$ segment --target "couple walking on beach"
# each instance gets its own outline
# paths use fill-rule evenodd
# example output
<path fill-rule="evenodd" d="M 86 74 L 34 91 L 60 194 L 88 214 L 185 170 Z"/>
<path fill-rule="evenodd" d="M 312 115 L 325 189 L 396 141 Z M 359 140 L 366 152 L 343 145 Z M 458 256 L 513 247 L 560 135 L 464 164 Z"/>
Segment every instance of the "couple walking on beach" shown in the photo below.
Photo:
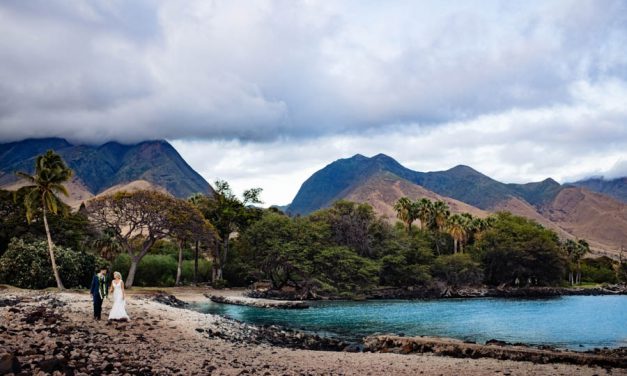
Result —
<path fill-rule="evenodd" d="M 90 291 L 93 299 L 94 317 L 95 320 L 101 320 L 102 305 L 105 298 L 107 298 L 109 293 L 113 293 L 113 305 L 109 314 L 108 320 L 129 320 L 125 307 L 125 298 L 124 283 L 120 272 L 114 272 L 114 279 L 109 285 L 107 281 L 107 268 L 103 267 L 93 278 Z"/>

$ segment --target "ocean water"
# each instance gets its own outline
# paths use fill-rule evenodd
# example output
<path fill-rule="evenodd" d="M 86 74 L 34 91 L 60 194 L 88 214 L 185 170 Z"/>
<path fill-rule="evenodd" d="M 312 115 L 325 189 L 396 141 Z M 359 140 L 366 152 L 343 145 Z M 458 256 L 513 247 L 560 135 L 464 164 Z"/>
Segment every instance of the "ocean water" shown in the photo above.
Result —
<path fill-rule="evenodd" d="M 483 343 L 490 339 L 539 345 L 543 344 L 576 350 L 583 350 L 599 347 L 616 347 L 627 346 L 627 296 L 567 296 L 547 299 L 514 299 L 490 298 L 427 300 L 333 301 L 313 302 L 311 308 L 302 310 L 265 309 L 252 307 L 220 304 L 211 302 L 195 305 L 193 309 L 206 313 L 216 314 L 254 324 L 273 324 L 320 334 L 345 338 L 350 340 L 377 333 L 392 333 L 413 336 L 421 335 L 449 337 Z"/>

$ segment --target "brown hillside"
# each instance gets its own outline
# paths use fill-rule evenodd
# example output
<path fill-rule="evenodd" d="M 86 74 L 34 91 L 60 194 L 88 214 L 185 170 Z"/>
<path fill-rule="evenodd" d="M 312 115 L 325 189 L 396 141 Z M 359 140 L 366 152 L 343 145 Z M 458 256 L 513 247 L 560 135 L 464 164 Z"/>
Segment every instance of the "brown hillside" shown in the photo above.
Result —
<path fill-rule="evenodd" d="M 359 202 L 366 202 L 373 206 L 376 212 L 390 222 L 396 222 L 396 213 L 393 207 L 394 203 L 401 197 L 407 197 L 413 200 L 427 198 L 434 201 L 441 200 L 447 203 L 453 213 L 467 212 L 475 216 L 483 218 L 490 214 L 482 210 L 457 200 L 441 196 L 420 186 L 398 177 L 390 173 L 381 172 L 374 175 L 367 180 L 351 190 L 344 194 L 342 198 L 352 201 Z"/>
<path fill-rule="evenodd" d="M 138 180 L 123 184 L 119 184 L 109 188 L 98 195 L 94 196 L 85 186 L 80 179 L 73 177 L 71 181 L 64 184 L 69 193 L 69 197 L 59 195 L 62 201 L 68 205 L 73 209 L 78 209 L 82 203 L 96 197 L 99 197 L 112 194 L 121 191 L 125 191 L 134 192 L 140 190 L 154 190 L 162 193 L 169 194 L 165 188 L 150 182 L 143 180 Z M 0 189 L 11 190 L 16 190 L 26 185 L 24 179 L 16 182 L 2 186 L 0 186 Z"/>
<path fill-rule="evenodd" d="M 540 210 L 543 215 L 577 237 L 589 240 L 592 244 L 611 252 L 616 253 L 621 246 L 627 246 L 627 205 L 608 196 L 590 191 L 584 188 L 573 188 L 564 188 L 552 202 Z"/>
<path fill-rule="evenodd" d="M 78 209 L 82 202 L 88 200 L 94 196 L 85 186 L 81 180 L 77 177 L 73 177 L 68 183 L 65 183 L 65 186 L 69 194 L 69 198 L 59 194 L 60 199 L 69 206 L 73 209 Z M 15 182 L 1 186 L 0 185 L 0 189 L 8 190 L 11 191 L 16 190 L 26 185 L 28 183 L 24 180 L 20 180 Z"/>
<path fill-rule="evenodd" d="M 505 211 L 510 212 L 515 215 L 531 219 L 545 227 L 553 230 L 562 238 L 573 238 L 574 236 L 555 223 L 545 217 L 540 213 L 539 213 L 535 207 L 523 200 L 512 196 L 510 199 L 496 204 L 491 207 L 491 212 Z"/>
<path fill-rule="evenodd" d="M 116 185 L 111 187 L 96 196 L 99 197 L 110 195 L 120 191 L 135 192 L 141 190 L 146 190 L 157 191 L 166 194 L 170 195 L 166 189 L 160 186 L 145 180 L 137 180 L 130 182 Z"/>

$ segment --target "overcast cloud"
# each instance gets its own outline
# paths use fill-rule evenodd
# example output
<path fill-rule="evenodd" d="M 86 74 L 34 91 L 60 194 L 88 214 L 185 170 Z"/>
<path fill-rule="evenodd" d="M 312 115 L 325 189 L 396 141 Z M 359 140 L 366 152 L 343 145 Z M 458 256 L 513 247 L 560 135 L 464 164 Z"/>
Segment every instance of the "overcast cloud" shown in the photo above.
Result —
<path fill-rule="evenodd" d="M 164 138 L 172 141 L 188 162 L 210 181 L 218 177 L 231 181 L 237 190 L 261 185 L 266 203 L 289 203 L 302 182 L 312 173 L 337 158 L 385 152 L 411 168 L 426 171 L 466 164 L 506 183 L 554 178 L 562 182 L 593 175 L 624 176 L 627 172 L 627 5 L 625 1 L 462 1 L 458 2 L 364 1 L 126 1 L 7 1 L 0 2 L 0 141 L 10 141 L 30 137 L 61 136 L 76 142 L 99 143 L 114 140 L 125 142 Z"/>

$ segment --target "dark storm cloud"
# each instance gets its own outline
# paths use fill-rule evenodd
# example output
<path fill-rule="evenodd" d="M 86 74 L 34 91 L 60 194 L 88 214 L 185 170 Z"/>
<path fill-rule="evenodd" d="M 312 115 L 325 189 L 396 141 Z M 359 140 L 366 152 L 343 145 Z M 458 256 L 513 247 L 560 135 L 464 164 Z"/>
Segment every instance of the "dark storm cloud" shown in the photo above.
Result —
<path fill-rule="evenodd" d="M 627 3 L 619 1 L 559 1 L 536 3 L 491 2 L 427 3 L 386 2 L 198 1 L 7 1 L 0 3 L 0 138 L 6 140 L 57 135 L 94 143 L 108 140 L 133 141 L 158 138 L 179 139 L 237 139 L 267 142 L 285 137 L 306 138 L 371 131 L 386 133 L 410 125 L 433 128 L 515 110 L 549 109 L 564 106 L 581 106 L 580 86 L 592 88 L 593 94 L 609 82 L 622 89 L 627 81 Z M 584 142 L 594 127 L 580 130 L 577 141 Z M 617 113 L 614 125 L 624 124 L 624 113 Z M 518 129 L 511 129 L 533 140 L 535 136 Z M 611 130 L 612 124 L 601 124 Z"/>

